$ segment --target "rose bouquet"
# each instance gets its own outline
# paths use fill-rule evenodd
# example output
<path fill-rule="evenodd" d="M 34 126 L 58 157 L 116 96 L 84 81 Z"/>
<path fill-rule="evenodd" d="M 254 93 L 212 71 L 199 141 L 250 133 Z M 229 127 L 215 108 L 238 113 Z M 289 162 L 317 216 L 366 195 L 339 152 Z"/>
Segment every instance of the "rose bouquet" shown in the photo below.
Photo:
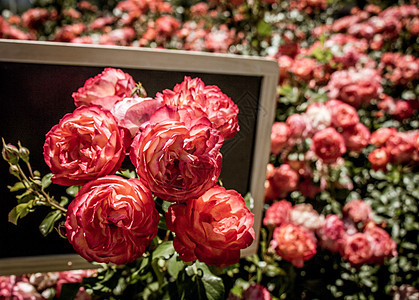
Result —
<path fill-rule="evenodd" d="M 51 210 L 41 225 L 44 234 L 48 234 L 55 227 L 70 242 L 77 253 L 88 261 L 105 264 L 123 265 L 128 264 L 135 265 L 137 274 L 147 266 L 147 258 L 172 257 L 172 263 L 169 268 L 175 267 L 178 275 L 183 268 L 181 260 L 196 269 L 213 276 L 206 265 L 221 267 L 237 263 L 240 258 L 240 250 L 249 246 L 254 240 L 253 214 L 246 206 L 244 198 L 238 192 L 224 188 L 219 180 L 222 163 L 221 148 L 224 140 L 233 138 L 239 129 L 237 105 L 216 86 L 205 85 L 200 78 L 186 78 L 171 90 L 165 90 L 152 98 L 147 96 L 141 84 L 135 84 L 131 76 L 118 69 L 107 68 L 100 74 L 87 80 L 84 86 L 72 94 L 76 108 L 73 112 L 66 114 L 46 135 L 44 146 L 44 159 L 52 173 L 41 178 L 39 172 L 33 171 L 29 161 L 29 151 L 19 143 L 18 147 L 3 142 L 3 158 L 10 164 L 10 173 L 19 179 L 10 191 L 24 191 L 18 198 L 18 204 L 9 214 L 9 221 L 14 223 L 40 206 L 48 206 Z M 75 196 L 73 200 L 58 201 L 48 193 L 47 189 L 51 183 L 68 187 L 66 191 Z M 163 283 L 159 268 L 166 270 L 167 265 L 157 266 L 157 260 L 151 260 L 160 287 Z M 27 166 L 27 172 L 21 165 L 22 161 Z"/>

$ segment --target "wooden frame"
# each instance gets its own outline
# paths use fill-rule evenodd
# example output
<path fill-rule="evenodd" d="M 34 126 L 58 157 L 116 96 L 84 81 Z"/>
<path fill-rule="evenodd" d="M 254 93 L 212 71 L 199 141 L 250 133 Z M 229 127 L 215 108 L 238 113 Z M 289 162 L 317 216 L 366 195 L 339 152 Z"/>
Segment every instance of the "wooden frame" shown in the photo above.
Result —
<path fill-rule="evenodd" d="M 264 58 L 182 51 L 108 46 L 78 45 L 61 43 L 6 40 L 0 40 L 0 62 L 15 62 L 41 64 L 50 64 L 147 69 L 148 70 L 198 72 L 213 74 L 229 74 L 261 77 L 261 83 L 257 115 L 256 132 L 252 161 L 250 191 L 255 201 L 253 211 L 255 218 L 254 230 L 256 235 L 255 242 L 248 248 L 242 251 L 242 256 L 252 255 L 257 252 L 264 200 L 264 182 L 266 174 L 266 167 L 269 157 L 271 127 L 274 117 L 276 98 L 276 88 L 278 80 L 278 66 L 276 61 Z M 93 266 L 76 255 L 49 255 L 42 256 L 15 258 L 0 258 L 0 275 L 87 268 Z"/>

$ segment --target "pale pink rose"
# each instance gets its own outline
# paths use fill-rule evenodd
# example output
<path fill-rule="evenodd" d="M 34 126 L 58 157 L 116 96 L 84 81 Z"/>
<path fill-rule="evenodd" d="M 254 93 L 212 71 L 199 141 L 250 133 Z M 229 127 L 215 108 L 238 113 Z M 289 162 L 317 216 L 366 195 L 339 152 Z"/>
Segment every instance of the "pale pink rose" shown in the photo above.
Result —
<path fill-rule="evenodd" d="M 322 227 L 318 228 L 316 232 L 319 239 L 320 246 L 329 250 L 333 252 L 338 252 L 345 237 L 346 233 L 344 226 L 344 224 L 338 215 L 328 214 Z"/>
<path fill-rule="evenodd" d="M 207 3 L 203 2 L 198 2 L 198 3 L 190 7 L 191 15 L 193 17 L 201 17 L 206 15 L 209 9 L 209 7 Z"/>
<path fill-rule="evenodd" d="M 205 37 L 204 40 L 205 44 L 205 48 L 209 51 L 221 53 L 227 53 L 230 46 L 233 42 L 233 40 L 230 35 L 230 32 L 226 30 L 228 29 L 226 28 L 221 28 L 217 29 L 213 28 Z"/>
<path fill-rule="evenodd" d="M 125 128 L 130 131 L 132 137 L 134 137 L 142 124 L 150 119 L 151 115 L 159 108 L 163 105 L 161 103 L 158 99 L 137 97 L 135 98 L 126 98 L 116 103 L 111 110 L 111 112 L 117 120 L 119 126 Z"/>
<path fill-rule="evenodd" d="M 372 214 L 372 210 L 371 206 L 364 201 L 362 200 L 353 200 L 347 203 L 346 203 L 342 210 L 342 211 L 344 218 L 348 218 L 357 223 L 361 222 L 365 224 L 372 220 L 373 215 Z"/>
<path fill-rule="evenodd" d="M 286 200 L 280 200 L 282 201 L 275 202 L 266 210 L 264 219 L 263 220 L 263 224 L 268 227 L 275 227 L 280 226 L 280 225 L 285 223 L 289 223 L 291 208 L 292 210 L 292 204 Z"/>
<path fill-rule="evenodd" d="M 290 165 L 285 163 L 278 167 L 274 169 L 274 173 L 272 177 L 271 181 L 273 185 L 278 192 L 278 197 L 285 197 L 289 192 L 293 191 L 297 188 L 299 181 L 300 177 L 297 171 L 291 168 Z"/>
<path fill-rule="evenodd" d="M 183 82 L 176 85 L 172 90 L 166 89 L 161 93 L 156 93 L 156 99 L 169 106 L 180 107 L 189 106 L 193 108 L 197 107 L 205 112 L 213 127 L 221 132 L 224 138 L 227 139 L 234 137 L 239 130 L 238 118 L 237 115 L 239 111 L 236 104 L 216 86 L 206 85 L 204 83 L 201 79 L 197 78 L 192 79 L 186 76 Z"/>
<path fill-rule="evenodd" d="M 270 294 L 266 287 L 263 286 L 258 284 L 251 284 L 247 289 L 243 291 L 242 298 L 240 299 L 245 300 L 270 300 L 272 299 Z"/>
<path fill-rule="evenodd" d="M 341 157 L 346 151 L 345 140 L 334 128 L 330 127 L 317 132 L 312 139 L 312 149 L 315 153 L 324 163 L 329 164 L 335 163 L 339 157 Z"/>
<path fill-rule="evenodd" d="M 397 129 L 395 128 L 391 128 L 383 127 L 385 128 L 380 128 L 373 132 L 370 137 L 370 143 L 378 147 L 380 147 L 384 145 L 390 137 L 397 133 Z"/>
<path fill-rule="evenodd" d="M 373 253 L 372 254 L 371 244 L 367 236 L 363 233 L 356 233 L 352 235 L 346 235 L 340 248 L 340 253 L 343 259 L 349 261 L 353 267 L 358 267 L 369 262 L 371 258 Z"/>
<path fill-rule="evenodd" d="M 289 218 L 290 222 L 295 225 L 301 226 L 311 231 L 314 231 L 319 228 L 323 226 L 324 222 L 324 216 L 319 214 L 312 206 L 311 204 L 305 203 L 297 204 L 292 207 Z"/>
<path fill-rule="evenodd" d="M 223 138 L 218 130 L 213 129 L 205 113 L 197 108 L 193 109 L 186 107 L 177 110 L 167 106 L 163 106 L 154 113 L 148 122 L 143 124 L 132 142 L 130 154 L 131 161 L 135 167 L 140 179 L 158 196 L 168 201 L 184 202 L 198 197 L 215 184 L 221 171 L 222 157 L 220 150 L 223 142 Z"/>
<path fill-rule="evenodd" d="M 366 126 L 361 123 L 357 123 L 357 124 L 351 127 L 345 128 L 343 132 L 341 134 L 344 139 L 347 150 L 357 152 L 355 153 L 359 153 L 363 150 L 362 149 L 369 145 L 370 138 L 370 134 L 369 130 Z"/>
<path fill-rule="evenodd" d="M 406 163 L 412 159 L 415 151 L 414 142 L 414 135 L 409 132 L 397 132 L 389 137 L 386 142 L 385 147 L 391 157 L 391 161 L 395 163 Z"/>
<path fill-rule="evenodd" d="M 80 189 L 75 199 L 70 203 L 66 216 L 65 226 L 68 240 L 79 255 L 89 261 L 121 264 L 125 264 L 133 261 L 144 253 L 146 248 L 157 233 L 159 219 L 159 215 L 155 207 L 151 191 L 137 179 L 124 179 L 115 175 L 109 175 L 89 182 Z"/>
<path fill-rule="evenodd" d="M 289 128 L 286 123 L 282 122 L 276 122 L 272 125 L 271 134 L 271 153 L 275 155 L 278 155 L 287 144 L 290 132 Z"/>
<path fill-rule="evenodd" d="M 38 292 L 33 285 L 26 281 L 20 281 L 14 284 L 12 291 L 12 295 L 11 299 L 16 300 L 43 300 L 44 298 Z"/>
<path fill-rule="evenodd" d="M 336 128 L 344 128 L 353 126 L 359 122 L 359 118 L 356 110 L 351 106 L 343 102 L 338 100 L 333 99 L 326 101 L 326 105 L 331 112 L 331 124 Z"/>
<path fill-rule="evenodd" d="M 391 239 L 390 235 L 384 230 L 373 223 L 369 223 L 366 227 L 366 229 L 364 232 L 370 242 L 372 251 L 372 256 L 369 263 L 378 264 L 383 264 L 385 258 L 397 257 L 397 245 L 395 241 Z"/>
<path fill-rule="evenodd" d="M 157 34 L 166 37 L 171 37 L 181 25 L 180 21 L 173 17 L 169 15 L 164 15 L 156 19 L 155 24 L 155 28 L 157 32 Z"/>
<path fill-rule="evenodd" d="M 386 148 L 382 147 L 383 148 L 378 148 L 374 150 L 368 155 L 368 159 L 372 165 L 372 169 L 376 171 L 379 170 L 386 170 L 387 163 L 391 162 L 390 161 L 390 156 L 387 151 Z"/>
<path fill-rule="evenodd" d="M 50 272 L 46 273 L 35 273 L 30 275 L 29 277 L 29 281 L 32 285 L 36 287 L 37 290 L 45 290 L 45 289 L 53 286 L 56 285 L 57 281 L 59 277 L 59 273 L 57 272 Z"/>
<path fill-rule="evenodd" d="M 270 246 L 277 254 L 287 261 L 291 262 L 295 267 L 299 268 L 303 267 L 305 261 L 311 259 L 316 253 L 316 240 L 313 234 L 308 231 L 300 226 L 298 226 L 291 224 L 284 224 L 280 226 L 275 228 Z"/>
<path fill-rule="evenodd" d="M 330 112 L 326 105 L 322 103 L 316 102 L 309 105 L 304 115 L 307 121 L 307 124 L 310 124 L 312 129 L 313 133 L 315 133 L 326 128 L 330 126 L 332 117 Z"/>
<path fill-rule="evenodd" d="M 101 35 L 99 39 L 99 44 L 104 45 L 118 45 L 127 46 L 134 40 L 136 35 L 134 29 L 130 27 L 123 27 L 125 28 L 121 28 L 115 29 L 113 30 L 108 33 Z M 129 95 L 128 93 L 127 98 Z"/>
<path fill-rule="evenodd" d="M 44 159 L 54 175 L 51 179 L 54 183 L 67 186 L 76 185 L 81 185 L 93 179 L 101 177 L 110 174 L 114 174 L 120 167 L 126 155 L 126 151 L 130 141 L 130 138 L 126 131 L 118 127 L 117 121 L 109 111 L 103 110 L 96 106 L 82 106 L 73 111 L 73 113 L 66 114 L 46 135 L 46 139 L 44 145 Z"/>
<path fill-rule="evenodd" d="M 217 185 L 206 191 L 203 195 L 198 198 L 192 199 L 185 204 L 175 204 L 170 206 L 165 218 L 168 229 L 172 231 L 176 234 L 173 243 L 174 248 L 178 252 L 181 259 L 186 262 L 192 261 L 197 259 L 209 265 L 223 266 L 237 263 L 240 258 L 240 250 L 246 248 L 253 242 L 254 236 L 254 231 L 252 227 L 254 222 L 254 216 L 245 205 L 243 197 L 237 192 L 233 190 L 228 190 Z"/>
<path fill-rule="evenodd" d="M 90 79 L 85 82 L 84 86 L 78 89 L 78 91 L 73 93 L 72 96 L 77 107 L 84 105 L 96 105 L 105 109 L 111 110 L 115 103 L 131 95 L 131 91 L 135 88 L 135 83 L 131 76 L 119 69 L 107 68 L 101 73 Z"/>
<path fill-rule="evenodd" d="M 304 114 L 291 114 L 286 120 L 286 124 L 288 127 L 289 135 L 295 138 L 305 138 L 311 131 L 312 130 L 311 125 L 307 120 L 307 119 Z"/>

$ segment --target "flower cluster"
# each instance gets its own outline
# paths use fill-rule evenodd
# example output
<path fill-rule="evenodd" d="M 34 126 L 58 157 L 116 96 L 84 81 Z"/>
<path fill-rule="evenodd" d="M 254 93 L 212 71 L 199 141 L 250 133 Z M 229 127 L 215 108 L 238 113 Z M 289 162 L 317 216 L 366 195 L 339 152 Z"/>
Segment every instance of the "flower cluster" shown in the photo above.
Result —
<path fill-rule="evenodd" d="M 175 233 L 174 247 L 184 261 L 200 260 L 212 265 L 236 264 L 240 257 L 240 250 L 249 246 L 254 240 L 253 215 L 245 205 L 243 197 L 234 190 L 227 190 L 217 185 L 222 163 L 221 147 L 225 139 L 232 138 L 238 130 L 237 105 L 216 86 L 207 86 L 198 78 L 192 79 L 187 77 L 172 90 L 166 90 L 152 98 L 145 97 L 143 89 L 135 85 L 131 76 L 120 70 L 107 68 L 100 74 L 88 80 L 73 96 L 76 109 L 62 118 L 47 134 L 44 146 L 44 157 L 53 174 L 52 183 L 68 186 L 78 185 L 82 187 L 67 209 L 65 226 L 67 238 L 80 255 L 90 261 L 124 264 L 132 261 L 141 256 L 157 233 L 160 218 L 153 196 L 169 202 L 176 202 L 166 214 L 167 227 Z M 115 175 L 128 153 L 138 177 L 129 179 Z"/>

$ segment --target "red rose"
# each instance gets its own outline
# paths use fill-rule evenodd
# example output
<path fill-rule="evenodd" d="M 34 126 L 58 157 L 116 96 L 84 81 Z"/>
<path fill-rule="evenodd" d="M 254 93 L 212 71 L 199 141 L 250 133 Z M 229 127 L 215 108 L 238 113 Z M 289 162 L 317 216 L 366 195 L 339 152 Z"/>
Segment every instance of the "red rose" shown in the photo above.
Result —
<path fill-rule="evenodd" d="M 126 97 L 130 97 L 132 91 L 135 87 L 135 83 L 131 76 L 119 69 L 107 68 L 104 71 L 93 78 L 89 78 L 85 83 L 83 87 L 79 88 L 78 91 L 73 93 L 72 96 L 77 107 L 84 105 L 96 105 L 106 109 L 111 110 L 115 103 Z"/>
<path fill-rule="evenodd" d="M 363 150 L 362 149 L 369 145 L 370 135 L 369 129 L 366 126 L 361 123 L 357 123 L 355 126 L 347 128 L 342 132 L 342 136 L 344 139 L 346 147 L 348 150 L 353 151 L 359 153 Z"/>
<path fill-rule="evenodd" d="M 325 220 L 323 226 L 316 231 L 319 238 L 319 242 L 322 247 L 327 249 L 333 252 L 338 252 L 341 245 L 346 235 L 343 221 L 336 215 L 328 215 Z"/>
<path fill-rule="evenodd" d="M 164 106 L 155 112 L 149 121 L 143 124 L 133 141 L 131 147 L 130 157 L 140 178 L 157 196 L 169 201 L 184 202 L 198 197 L 215 184 L 221 171 L 222 157 L 220 149 L 224 140 L 219 132 L 211 127 L 211 123 L 206 117 L 205 113 L 198 109 L 191 110 L 186 107 L 178 110 Z"/>
<path fill-rule="evenodd" d="M 254 231 L 252 227 L 254 220 L 253 215 L 245 205 L 244 200 L 240 194 L 233 190 L 225 190 L 225 188 L 219 186 L 215 186 L 208 190 L 199 198 L 190 200 L 186 204 L 175 204 L 171 206 L 166 214 L 166 223 L 169 230 L 173 231 L 176 235 L 173 244 L 175 249 L 179 254 L 182 260 L 187 262 L 198 259 L 206 264 L 219 266 L 233 264 L 238 262 L 240 257 L 240 250 L 248 247 L 252 242 L 254 238 Z"/>
<path fill-rule="evenodd" d="M 158 232 L 159 215 L 155 207 L 151 191 L 137 179 L 127 180 L 115 175 L 109 175 L 89 182 L 82 187 L 75 198 L 70 204 L 67 211 L 65 224 L 68 239 L 75 249 L 81 256 L 89 261 L 123 264 L 133 261 L 144 253 L 145 249 Z"/>
<path fill-rule="evenodd" d="M 357 223 L 361 222 L 365 224 L 372 220 L 372 210 L 371 206 L 362 200 L 353 200 L 345 204 L 345 205 L 342 210 L 343 216 L 348 218 Z"/>
<path fill-rule="evenodd" d="M 373 170 L 385 170 L 386 168 L 387 163 L 390 161 L 390 157 L 388 153 L 385 148 L 378 148 L 374 150 L 368 155 L 368 159 L 372 165 Z"/>
<path fill-rule="evenodd" d="M 372 223 L 369 223 L 364 233 L 370 241 L 372 251 L 372 255 L 369 263 L 378 264 L 383 264 L 385 258 L 389 258 L 397 256 L 397 245 L 394 240 L 392 240 L 390 236 L 386 231 Z"/>
<path fill-rule="evenodd" d="M 47 133 L 44 148 L 44 158 L 46 163 L 54 174 L 52 181 L 57 184 L 68 186 L 75 185 L 81 185 L 93 179 L 114 173 L 119 169 L 126 154 L 126 150 L 130 141 L 129 135 L 123 130 L 119 128 L 115 119 L 111 113 L 94 106 L 89 107 L 83 106 L 66 115 Z"/>
<path fill-rule="evenodd" d="M 380 147 L 385 144 L 389 137 L 397 133 L 397 129 L 395 128 L 379 128 L 371 134 L 370 139 L 370 143 L 378 147 Z"/>
<path fill-rule="evenodd" d="M 342 136 L 334 129 L 334 128 L 330 127 L 317 132 L 312 139 L 312 148 L 315 153 L 324 163 L 329 164 L 333 163 L 346 152 L 345 142 Z"/>
<path fill-rule="evenodd" d="M 271 136 L 271 153 L 277 155 L 281 152 L 282 149 L 286 146 L 289 135 L 290 135 L 289 128 L 284 122 L 276 122 L 272 125 Z"/>
<path fill-rule="evenodd" d="M 284 224 L 274 229 L 273 238 L 270 245 L 271 248 L 276 251 L 276 253 L 284 259 L 292 263 L 296 267 L 300 268 L 304 266 L 304 261 L 308 260 L 312 258 L 316 252 L 316 240 L 313 234 L 299 226 L 291 224 Z"/>
<path fill-rule="evenodd" d="M 156 98 L 164 104 L 171 106 L 180 107 L 189 106 L 193 108 L 198 108 L 204 111 L 215 129 L 219 130 L 225 139 L 233 138 L 239 130 L 238 119 L 238 108 L 236 104 L 216 86 L 206 86 L 202 80 L 198 78 L 191 79 L 190 77 L 185 77 L 184 81 L 173 88 L 173 91 L 166 89 L 161 93 L 156 93 Z"/>
<path fill-rule="evenodd" d="M 340 253 L 343 259 L 349 261 L 353 267 L 358 267 L 369 262 L 372 256 L 371 245 L 367 236 L 363 233 L 356 233 L 353 235 L 346 235 L 341 248 L 340 249 Z"/>
<path fill-rule="evenodd" d="M 338 100 L 332 100 L 326 101 L 326 105 L 331 112 L 332 117 L 331 121 L 332 125 L 336 128 L 344 128 L 353 126 L 359 122 L 359 118 L 356 110 L 351 106 Z"/>
<path fill-rule="evenodd" d="M 266 226 L 271 227 L 275 227 L 279 226 L 284 223 L 289 223 L 290 212 L 292 208 L 292 204 L 286 200 L 282 200 L 272 204 L 265 212 L 265 216 L 263 220 L 263 224 Z"/>

